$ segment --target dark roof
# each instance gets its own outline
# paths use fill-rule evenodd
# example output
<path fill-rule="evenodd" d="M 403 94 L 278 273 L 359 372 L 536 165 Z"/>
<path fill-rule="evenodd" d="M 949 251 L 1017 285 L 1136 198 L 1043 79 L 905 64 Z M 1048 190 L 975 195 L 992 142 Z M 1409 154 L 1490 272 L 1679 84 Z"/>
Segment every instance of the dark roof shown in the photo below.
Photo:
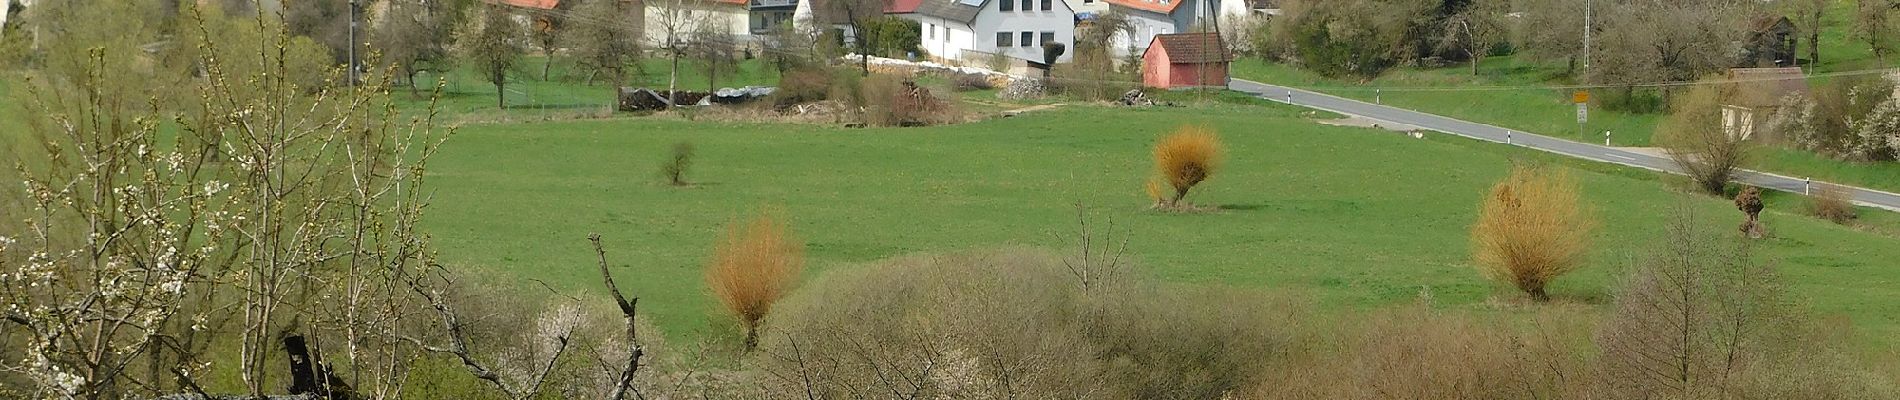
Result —
<path fill-rule="evenodd" d="M 1730 97 L 1727 103 L 1731 105 L 1749 107 L 1774 107 L 1779 105 L 1782 98 L 1791 94 L 1807 95 L 1810 91 L 1805 76 L 1800 68 L 1734 68 L 1729 71 L 1728 78 L 1736 83 L 1736 93 Z"/>
<path fill-rule="evenodd" d="M 1198 63 L 1227 62 L 1232 60 L 1232 55 L 1226 51 L 1219 33 L 1184 33 L 1155 35 L 1154 39 L 1149 48 L 1150 52 L 1157 47 L 1164 48 L 1170 63 Z"/>
<path fill-rule="evenodd" d="M 967 24 L 972 23 L 984 6 L 988 4 L 988 0 L 983 0 L 974 5 L 967 5 L 958 0 L 924 0 L 919 6 L 915 8 L 915 12 L 923 15 L 955 21 L 959 21 Z"/>
<path fill-rule="evenodd" d="M 1768 15 L 1763 15 L 1757 17 L 1751 21 L 1752 32 L 1763 32 L 1780 29 L 1792 30 L 1795 27 L 1791 20 L 1784 16 Z"/>

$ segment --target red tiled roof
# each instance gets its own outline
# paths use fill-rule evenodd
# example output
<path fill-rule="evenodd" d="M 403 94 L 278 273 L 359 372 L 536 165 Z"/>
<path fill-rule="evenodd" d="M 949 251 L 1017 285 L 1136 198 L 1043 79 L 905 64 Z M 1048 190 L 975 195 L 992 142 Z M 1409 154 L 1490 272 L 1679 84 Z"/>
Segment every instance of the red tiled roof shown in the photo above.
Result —
<path fill-rule="evenodd" d="M 518 7 L 548 10 L 554 9 L 559 6 L 560 0 L 499 0 L 498 3 Z"/>
<path fill-rule="evenodd" d="M 1177 34 L 1163 34 L 1155 35 L 1148 51 L 1158 47 L 1165 49 L 1170 63 L 1204 63 L 1227 62 L 1232 60 L 1232 55 L 1226 51 L 1218 33 L 1179 33 Z"/>
<path fill-rule="evenodd" d="M 884 12 L 887 14 L 901 14 L 914 13 L 923 2 L 923 0 L 892 0 L 887 6 Z"/>
<path fill-rule="evenodd" d="M 714 0 L 714 2 L 738 5 L 747 5 L 749 0 Z"/>
<path fill-rule="evenodd" d="M 1106 0 L 1109 4 L 1114 5 L 1166 14 L 1172 14 L 1174 11 L 1182 2 L 1192 0 Z"/>

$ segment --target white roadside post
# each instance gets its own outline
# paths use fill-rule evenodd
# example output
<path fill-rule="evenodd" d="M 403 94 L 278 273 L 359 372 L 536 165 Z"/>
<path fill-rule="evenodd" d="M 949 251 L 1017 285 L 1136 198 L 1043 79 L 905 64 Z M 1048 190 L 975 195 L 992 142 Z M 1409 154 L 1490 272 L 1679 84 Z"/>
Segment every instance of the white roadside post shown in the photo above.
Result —
<path fill-rule="evenodd" d="M 1606 130 L 1604 133 L 1604 146 L 1608 147 L 1612 146 L 1611 143 L 1611 131 Z"/>
<path fill-rule="evenodd" d="M 1804 180 L 1804 184 L 1803 191 L 1804 195 L 1811 195 L 1812 181 L 1811 177 L 1805 177 Z"/>
<path fill-rule="evenodd" d="M 1506 137 L 1505 144 L 1509 145 L 1513 143 L 1513 131 L 1509 130 L 1506 130 Z"/>

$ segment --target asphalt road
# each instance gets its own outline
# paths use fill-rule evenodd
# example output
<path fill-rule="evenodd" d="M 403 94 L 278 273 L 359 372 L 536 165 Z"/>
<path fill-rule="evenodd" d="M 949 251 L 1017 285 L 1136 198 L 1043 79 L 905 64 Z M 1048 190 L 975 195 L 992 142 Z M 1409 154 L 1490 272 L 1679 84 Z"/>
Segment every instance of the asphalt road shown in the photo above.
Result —
<path fill-rule="evenodd" d="M 1672 159 L 1608 147 L 1560 139 L 1425 113 L 1364 102 L 1316 92 L 1238 79 L 1232 79 L 1230 89 L 1255 95 L 1274 101 L 1287 102 L 1291 93 L 1291 104 L 1415 127 L 1482 140 L 1505 143 L 1583 159 L 1617 164 L 1677 174 L 1681 174 L 1680 168 Z M 1764 188 L 1802 194 L 1828 183 L 1749 170 L 1742 170 L 1737 173 L 1736 181 Z M 1900 212 L 1900 194 L 1842 185 L 1836 185 L 1848 189 L 1856 204 Z"/>

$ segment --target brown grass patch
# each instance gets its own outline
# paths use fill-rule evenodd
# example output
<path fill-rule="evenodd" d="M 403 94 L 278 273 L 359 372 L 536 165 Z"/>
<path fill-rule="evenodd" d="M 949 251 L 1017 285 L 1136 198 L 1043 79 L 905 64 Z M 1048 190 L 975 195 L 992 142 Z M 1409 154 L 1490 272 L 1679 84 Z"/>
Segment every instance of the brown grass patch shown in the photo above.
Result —
<path fill-rule="evenodd" d="M 1837 185 L 1827 184 L 1817 184 L 1808 203 L 1808 213 L 1813 216 L 1839 224 L 1847 224 L 1858 218 L 1858 211 L 1851 202 L 1849 192 L 1844 188 Z"/>

